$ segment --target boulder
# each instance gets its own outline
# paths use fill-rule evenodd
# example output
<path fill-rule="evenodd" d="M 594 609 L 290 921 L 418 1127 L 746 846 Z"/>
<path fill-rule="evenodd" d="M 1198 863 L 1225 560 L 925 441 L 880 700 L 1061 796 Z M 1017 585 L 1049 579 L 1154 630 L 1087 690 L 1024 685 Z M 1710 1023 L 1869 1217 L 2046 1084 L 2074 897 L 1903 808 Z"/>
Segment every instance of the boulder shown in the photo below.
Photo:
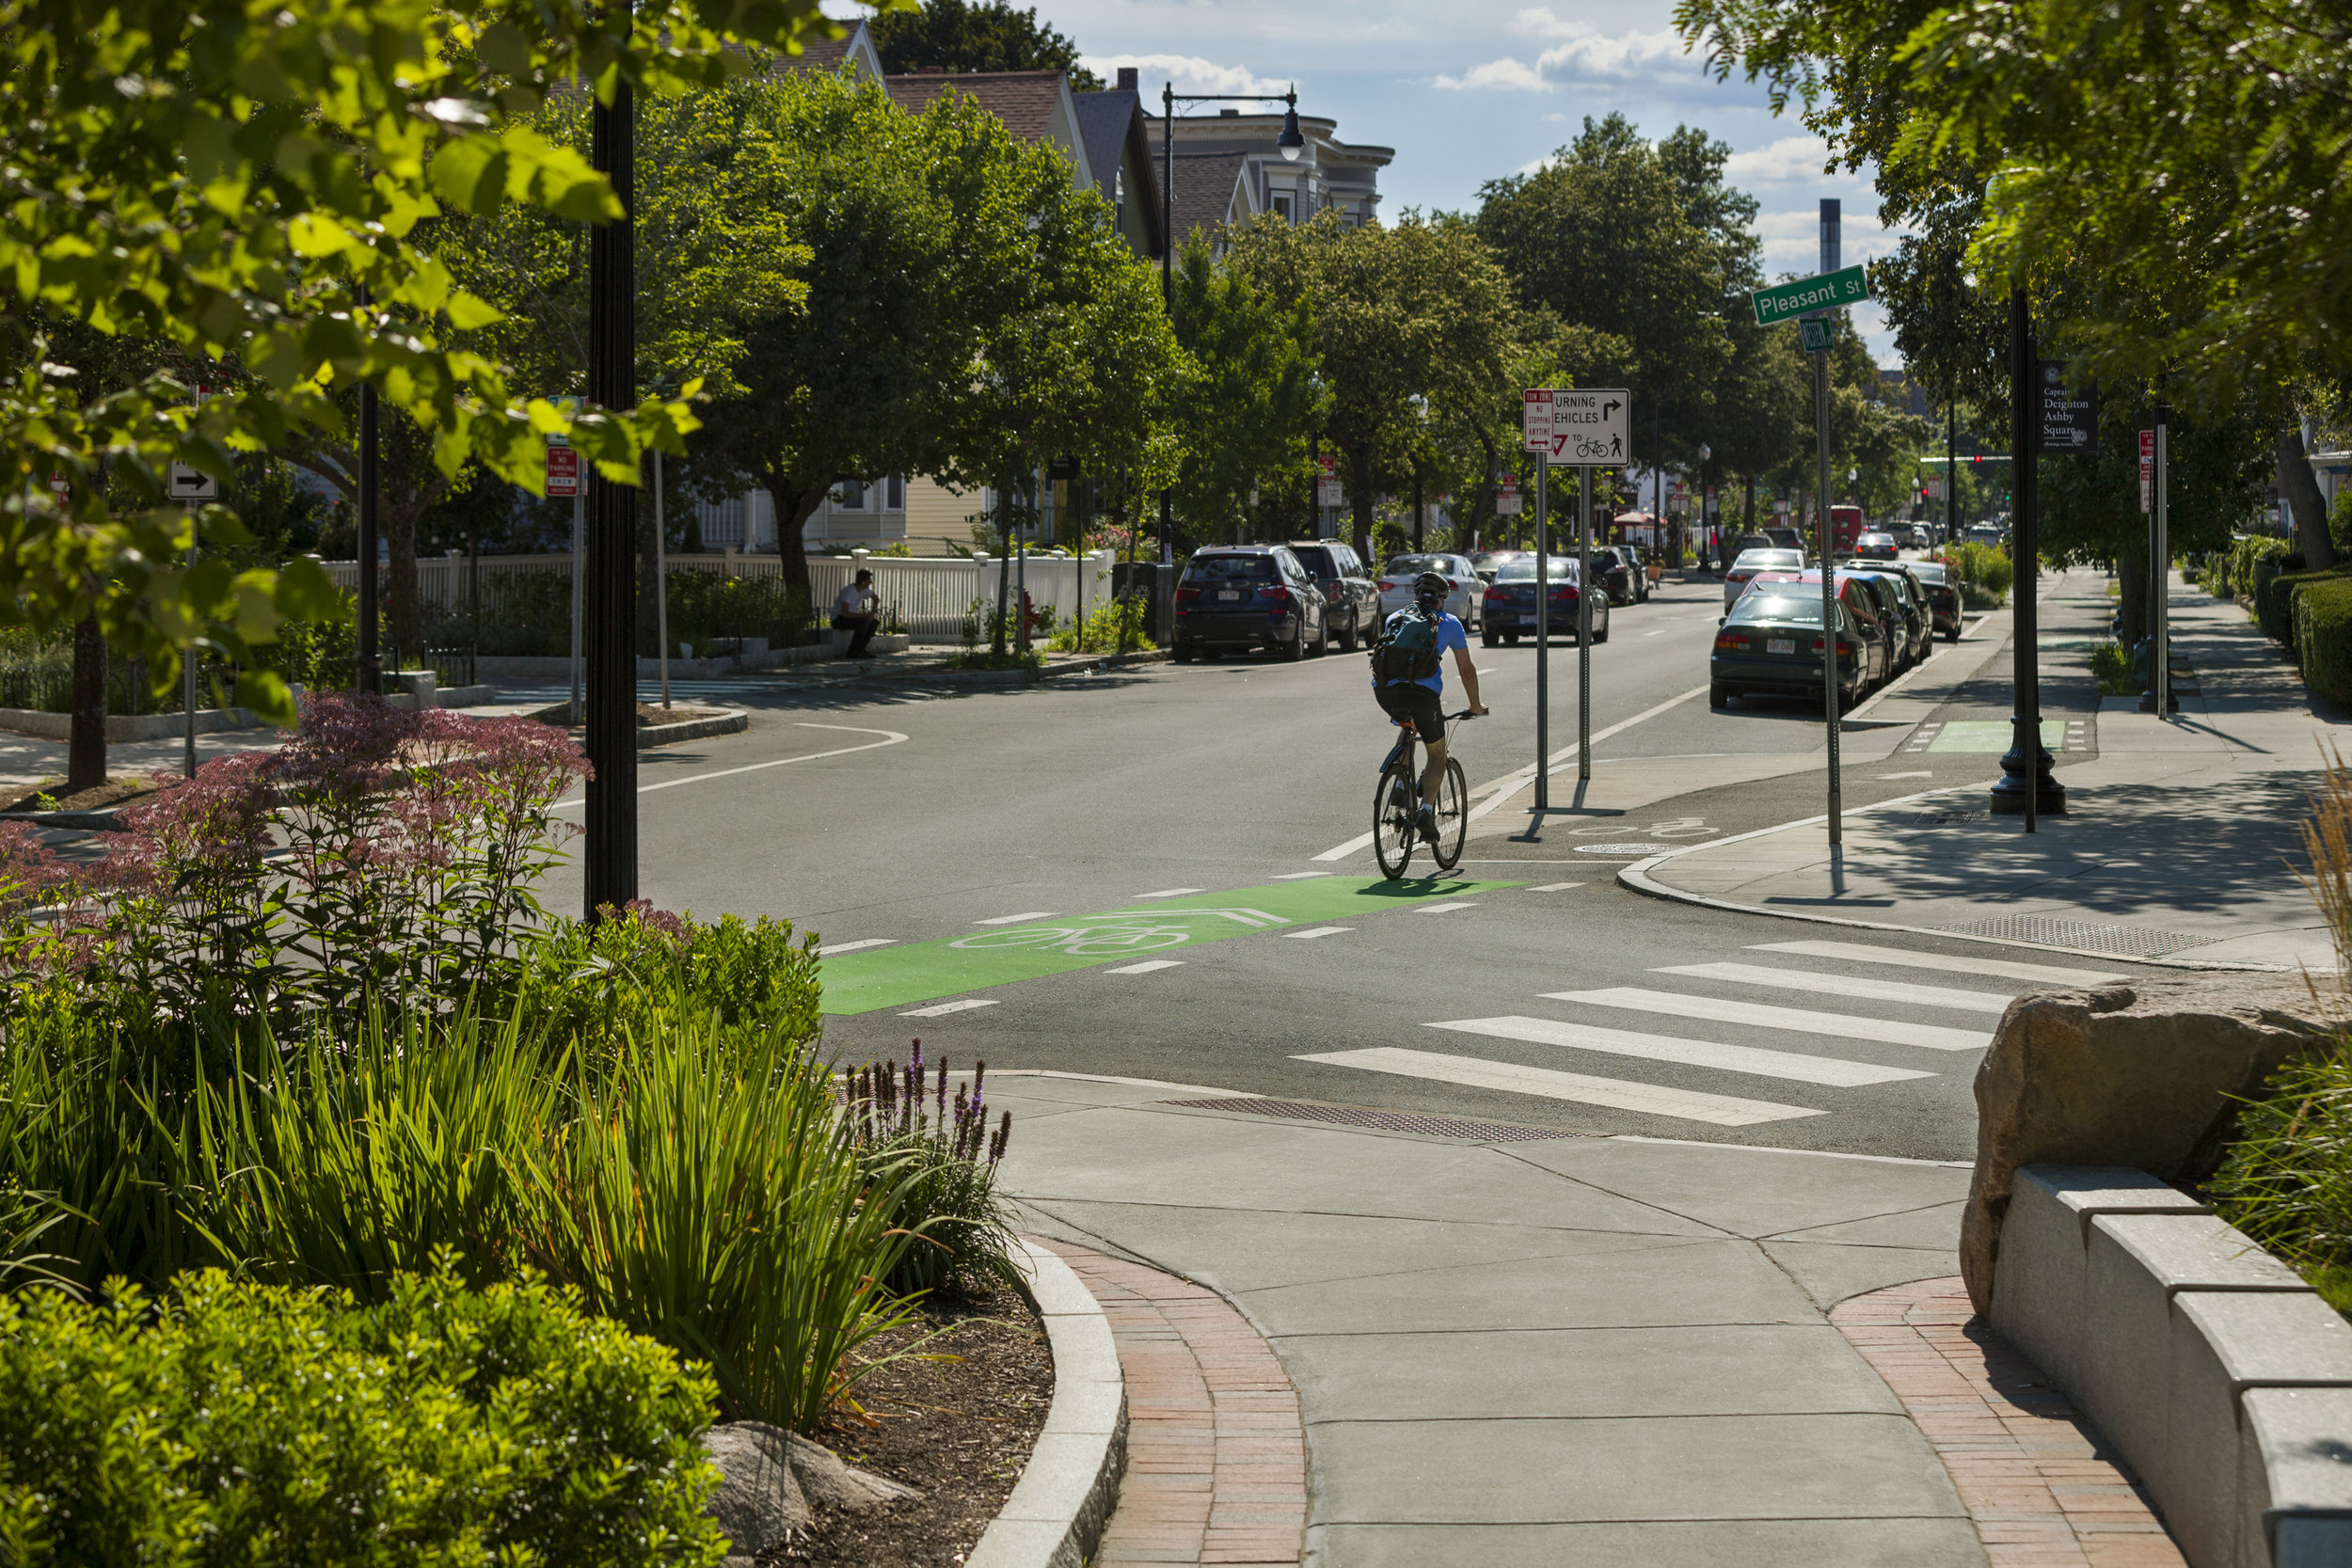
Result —
<path fill-rule="evenodd" d="M 1977 1311 L 1989 1311 L 1999 1231 L 2018 1166 L 2032 1164 L 2129 1166 L 2184 1185 L 2203 1180 L 2218 1164 L 2235 1117 L 2234 1100 L 2252 1095 L 2270 1073 L 2293 1056 L 2328 1049 L 2345 1016 L 2345 999 L 2298 975 L 2207 973 L 2190 975 L 2137 978 L 2094 989 L 2027 993 L 2009 1006 L 1975 1078 L 1979 1149 L 1960 1240 L 1962 1271 Z"/>
<path fill-rule="evenodd" d="M 722 1482 L 707 1508 L 730 1542 L 733 1559 L 747 1559 L 806 1530 L 813 1512 L 793 1474 L 787 1433 L 763 1423 L 745 1421 L 716 1426 L 702 1436 L 704 1450 L 722 1474 Z"/>
<path fill-rule="evenodd" d="M 920 1490 L 849 1465 L 827 1449 L 795 1433 L 787 1435 L 792 1470 L 803 1495 L 815 1506 L 860 1513 L 886 1502 L 921 1497 Z"/>

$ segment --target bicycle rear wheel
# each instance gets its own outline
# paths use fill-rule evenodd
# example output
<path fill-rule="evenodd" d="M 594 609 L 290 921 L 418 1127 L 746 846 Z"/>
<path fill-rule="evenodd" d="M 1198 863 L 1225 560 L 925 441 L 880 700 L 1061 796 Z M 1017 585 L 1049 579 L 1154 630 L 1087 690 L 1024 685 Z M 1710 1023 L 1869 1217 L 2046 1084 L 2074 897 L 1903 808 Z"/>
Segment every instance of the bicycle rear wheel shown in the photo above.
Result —
<path fill-rule="evenodd" d="M 1393 769 L 1384 771 L 1375 782 L 1373 836 L 1376 859 L 1385 877 L 1392 880 L 1405 877 L 1416 833 L 1415 820 L 1418 799 L 1407 779 Z"/>
<path fill-rule="evenodd" d="M 1436 808 L 1438 839 L 1431 851 L 1440 870 L 1451 871 L 1459 862 L 1465 846 L 1469 817 L 1469 802 L 1466 777 L 1458 762 L 1449 756 Z"/>

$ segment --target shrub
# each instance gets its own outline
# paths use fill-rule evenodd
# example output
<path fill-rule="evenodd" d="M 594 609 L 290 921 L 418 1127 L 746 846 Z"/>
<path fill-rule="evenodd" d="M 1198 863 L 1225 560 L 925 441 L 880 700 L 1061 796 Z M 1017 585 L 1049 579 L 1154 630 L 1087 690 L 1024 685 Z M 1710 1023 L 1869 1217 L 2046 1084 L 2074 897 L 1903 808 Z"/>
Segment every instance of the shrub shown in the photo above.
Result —
<path fill-rule="evenodd" d="M 0 1300 L 0 1559 L 15 1563 L 248 1565 L 259 1568 L 514 1560 L 612 1565 L 716 1564 L 726 1548 L 702 1505 L 716 1481 L 695 1439 L 711 1418 L 710 1385 L 663 1348 L 591 1317 L 541 1283 L 468 1291 L 445 1272 L 400 1278 L 384 1304 L 361 1307 L 339 1293 L 234 1283 L 216 1272 L 192 1277 L 177 1295 L 151 1303 L 131 1289 L 95 1307 L 40 1291 Z"/>
<path fill-rule="evenodd" d="M 2103 695 L 2129 695 L 2137 690 L 2132 674 L 2132 658 L 2119 643 L 2102 639 L 2091 645 L 2088 662 Z"/>
<path fill-rule="evenodd" d="M 944 1058 L 936 1067 L 936 1083 L 928 1084 L 918 1038 L 903 1069 L 877 1062 L 849 1075 L 843 1084 L 852 1134 L 876 1176 L 896 1175 L 901 1179 L 898 1223 L 917 1237 L 890 1277 L 890 1289 L 902 1295 L 937 1290 L 966 1291 L 990 1279 L 1013 1280 L 1012 1237 L 994 1189 L 994 1173 L 1009 1139 L 1010 1113 L 1007 1112 L 995 1134 L 988 1132 L 984 1085 L 985 1062 L 977 1064 L 969 1086 L 959 1085 L 951 1103 L 947 1095 L 949 1069 Z"/>
<path fill-rule="evenodd" d="M 2296 645 L 2304 678 L 2312 691 L 2338 703 L 2352 703 L 2352 578 L 2308 582 L 2295 596 Z"/>
<path fill-rule="evenodd" d="M 2258 624 L 2265 634 L 2292 652 L 2296 646 L 2295 597 L 2306 584 L 2352 574 L 2352 568 L 2331 568 L 2319 571 L 2282 570 L 2274 575 L 2257 574 L 2256 610 Z"/>
<path fill-rule="evenodd" d="M 748 923 L 729 913 L 711 925 L 660 911 L 641 901 L 594 925 L 558 918 L 523 947 L 516 1011 L 555 1039 L 596 1043 L 646 1036 L 659 1021 L 696 1010 L 713 1013 L 723 1024 L 754 1024 L 776 1030 L 795 1044 L 814 1044 L 821 1031 L 816 936 L 797 937 L 791 924 L 766 917 Z"/>
<path fill-rule="evenodd" d="M 1125 634 L 1125 646 L 1130 650 L 1152 651 L 1157 646 L 1146 633 L 1148 604 L 1146 596 L 1132 592 L 1101 602 L 1089 611 L 1083 626 L 1076 625 L 1074 616 L 1055 630 L 1047 646 L 1057 652 L 1115 652 L 1120 648 L 1122 628 Z"/>

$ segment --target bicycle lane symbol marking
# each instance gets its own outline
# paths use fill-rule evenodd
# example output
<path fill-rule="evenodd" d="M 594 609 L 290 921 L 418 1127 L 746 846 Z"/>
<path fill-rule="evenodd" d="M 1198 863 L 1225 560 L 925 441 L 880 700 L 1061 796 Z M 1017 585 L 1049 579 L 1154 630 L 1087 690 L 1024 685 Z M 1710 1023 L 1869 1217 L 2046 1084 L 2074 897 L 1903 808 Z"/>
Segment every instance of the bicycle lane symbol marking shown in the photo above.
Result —
<path fill-rule="evenodd" d="M 1001 985 L 1117 962 L 1122 958 L 1283 928 L 1300 923 L 1360 917 L 1387 906 L 1406 906 L 1518 884 L 1451 879 L 1356 882 L 1336 878 L 1200 895 L 1195 900 L 1063 917 L 957 937 L 844 954 L 822 962 L 822 1014 L 842 1017 L 925 1002 Z"/>

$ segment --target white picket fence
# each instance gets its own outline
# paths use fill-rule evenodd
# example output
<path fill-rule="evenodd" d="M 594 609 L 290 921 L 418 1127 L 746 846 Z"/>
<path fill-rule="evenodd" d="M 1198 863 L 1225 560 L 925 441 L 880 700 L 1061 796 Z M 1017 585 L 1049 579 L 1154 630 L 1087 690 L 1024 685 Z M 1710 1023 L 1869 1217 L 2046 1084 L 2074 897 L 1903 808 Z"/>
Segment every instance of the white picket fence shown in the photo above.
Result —
<path fill-rule="evenodd" d="M 862 566 L 875 572 L 875 590 L 884 608 L 919 641 L 955 641 L 975 599 L 993 610 L 999 588 L 999 567 L 995 558 L 916 558 L 872 556 L 861 551 L 849 556 L 810 556 L 807 566 L 818 622 L 828 621 L 834 599 Z M 1017 583 L 1025 583 L 1031 604 L 1061 619 L 1096 610 L 1111 594 L 1113 554 L 1104 550 L 1085 558 L 1032 556 L 1015 566 Z M 427 608 L 461 611 L 469 598 L 469 563 L 464 556 L 421 558 L 418 563 L 420 598 Z M 669 556 L 670 569 L 752 578 L 780 577 L 782 562 L 777 555 L 727 553 Z M 485 585 L 503 574 L 532 572 L 555 574 L 568 582 L 572 562 L 569 554 L 483 556 L 478 564 Z M 357 562 L 326 562 L 329 578 L 346 590 L 358 590 Z"/>

